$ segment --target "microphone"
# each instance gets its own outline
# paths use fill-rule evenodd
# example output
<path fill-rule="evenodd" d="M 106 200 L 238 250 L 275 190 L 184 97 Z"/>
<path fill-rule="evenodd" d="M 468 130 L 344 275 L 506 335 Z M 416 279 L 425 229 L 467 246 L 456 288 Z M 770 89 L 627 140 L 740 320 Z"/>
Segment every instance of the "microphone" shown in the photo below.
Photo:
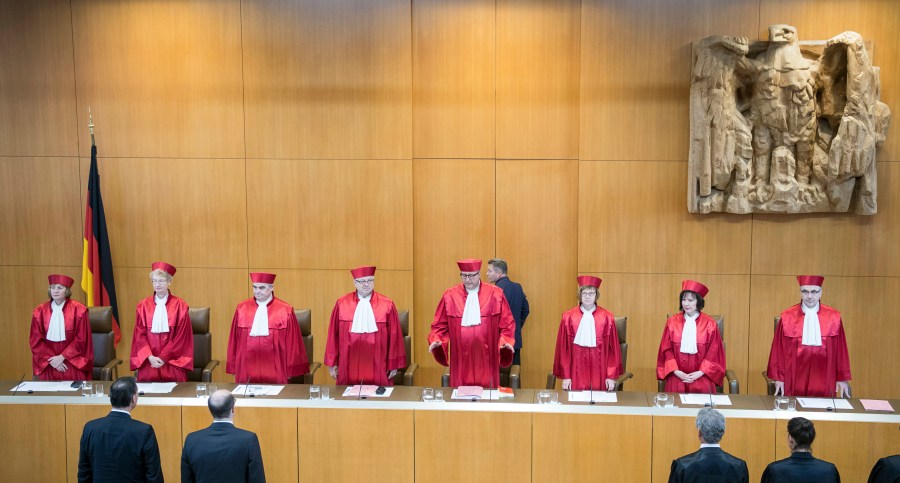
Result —
<path fill-rule="evenodd" d="M 16 396 L 18 390 L 24 380 L 26 374 L 24 372 L 19 382 L 15 387 L 14 391 L 13 392 L 13 397 Z"/>
<path fill-rule="evenodd" d="M 714 408 L 716 406 L 715 405 L 713 401 L 712 389 L 711 388 L 709 394 L 708 392 L 709 402 L 703 405 L 706 407 Z"/>
<path fill-rule="evenodd" d="M 593 399 L 593 367 L 590 367 L 589 372 L 589 391 L 590 405 L 595 405 L 595 401 Z"/>
<path fill-rule="evenodd" d="M 247 393 L 249 389 L 250 385 L 250 376 L 248 375 L 247 381 L 245 385 L 245 390 L 243 396 L 245 398 L 247 397 Z M 254 393 L 253 395 L 251 392 L 250 397 L 254 397 Z"/>
<path fill-rule="evenodd" d="M 363 379 L 361 378 L 359 383 L 358 390 L 358 397 L 357 399 L 358 401 L 362 399 L 368 399 L 362 395 L 363 389 Z"/>

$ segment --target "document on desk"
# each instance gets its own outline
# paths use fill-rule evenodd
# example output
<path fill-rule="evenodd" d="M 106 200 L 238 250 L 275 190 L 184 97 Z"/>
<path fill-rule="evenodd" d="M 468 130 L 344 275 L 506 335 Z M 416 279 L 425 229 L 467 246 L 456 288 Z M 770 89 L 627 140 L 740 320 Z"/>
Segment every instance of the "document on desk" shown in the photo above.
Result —
<path fill-rule="evenodd" d="M 148 394 L 167 394 L 172 392 L 175 387 L 176 387 L 177 383 L 173 382 L 167 382 L 163 383 L 137 383 L 139 393 Z"/>
<path fill-rule="evenodd" d="M 852 410 L 853 408 L 848 400 L 840 398 L 820 398 L 798 397 L 797 400 L 802 408 L 817 409 L 826 409 L 830 408 Z"/>
<path fill-rule="evenodd" d="M 866 411 L 895 412 L 889 401 L 885 400 L 859 399 Z"/>
<path fill-rule="evenodd" d="M 276 396 L 282 391 L 285 386 L 283 385 L 248 385 L 244 384 L 242 385 L 238 385 L 232 392 L 233 395 L 238 396 Z"/>
<path fill-rule="evenodd" d="M 592 402 L 591 401 L 603 403 L 617 403 L 617 396 L 616 392 L 598 391 L 568 391 L 568 401 L 571 402 Z"/>
<path fill-rule="evenodd" d="M 73 388 L 71 386 L 74 381 L 25 381 L 10 389 L 10 392 L 25 392 L 29 391 L 38 392 L 64 392 L 77 391 L 81 388 Z"/>
<path fill-rule="evenodd" d="M 346 388 L 341 397 L 351 397 L 355 398 L 364 397 L 374 397 L 385 398 L 390 397 L 393 391 L 394 387 L 385 387 L 385 392 L 380 395 L 376 393 L 378 386 L 374 385 L 354 385 Z"/>
<path fill-rule="evenodd" d="M 711 404 L 717 406 L 730 406 L 732 403 L 728 395 L 722 395 L 698 394 L 680 394 L 680 400 L 683 405 L 709 405 Z"/>

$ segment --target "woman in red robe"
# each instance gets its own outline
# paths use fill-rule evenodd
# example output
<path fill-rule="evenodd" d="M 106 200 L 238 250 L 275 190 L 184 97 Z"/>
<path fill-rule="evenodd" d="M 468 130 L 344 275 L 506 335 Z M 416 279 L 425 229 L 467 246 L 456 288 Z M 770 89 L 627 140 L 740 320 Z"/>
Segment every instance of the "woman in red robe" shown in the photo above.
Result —
<path fill-rule="evenodd" d="M 50 300 L 41 304 L 34 309 L 29 340 L 33 356 L 32 362 L 34 375 L 39 376 L 39 380 L 91 380 L 94 356 L 91 331 L 87 308 L 82 304 L 71 299 L 71 290 L 74 280 L 66 275 L 50 275 L 48 293 Z"/>
<path fill-rule="evenodd" d="M 657 368 L 657 379 L 665 381 L 665 392 L 710 394 L 716 392 L 716 387 L 722 385 L 725 369 L 725 357 L 722 339 L 715 321 L 706 314 L 701 312 L 705 305 L 704 297 L 708 294 L 708 288 L 699 282 L 684 279 L 679 299 L 681 311 L 668 318 L 663 333 L 658 353 Z"/>
<path fill-rule="evenodd" d="M 613 314 L 596 304 L 602 279 L 591 276 L 578 276 L 578 287 L 579 306 L 563 313 L 557 339 L 553 374 L 562 381 L 563 390 L 614 390 L 616 380 L 623 372 L 617 331 Z"/>

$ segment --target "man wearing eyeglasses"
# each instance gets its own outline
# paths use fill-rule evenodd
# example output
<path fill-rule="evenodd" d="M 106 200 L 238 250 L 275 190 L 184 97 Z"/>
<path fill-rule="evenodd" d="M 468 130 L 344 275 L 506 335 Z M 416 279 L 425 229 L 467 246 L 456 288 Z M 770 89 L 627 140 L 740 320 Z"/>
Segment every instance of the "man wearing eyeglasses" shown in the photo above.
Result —
<path fill-rule="evenodd" d="M 445 291 L 437 308 L 428 339 L 430 352 L 439 364 L 450 367 L 450 385 L 454 387 L 471 385 L 492 388 L 497 388 L 499 384 L 499 367 L 509 367 L 513 360 L 515 337 L 515 323 L 508 303 L 501 288 L 481 283 L 480 272 L 482 261 L 477 259 L 465 259 L 457 262 L 462 282 Z"/>
<path fill-rule="evenodd" d="M 782 312 L 780 322 L 776 328 L 770 353 L 767 372 L 768 377 L 775 381 L 775 395 L 826 397 L 850 397 L 850 390 L 848 382 L 851 378 L 848 350 L 840 312 L 821 303 L 823 276 L 802 275 L 797 277 L 800 286 L 801 302 Z"/>
<path fill-rule="evenodd" d="M 339 385 L 368 384 L 389 387 L 398 370 L 407 366 L 402 333 L 396 306 L 391 299 L 374 291 L 376 266 L 363 266 L 351 270 L 356 290 L 339 298 L 336 302 L 332 312 L 328 331 L 324 362 Z"/>

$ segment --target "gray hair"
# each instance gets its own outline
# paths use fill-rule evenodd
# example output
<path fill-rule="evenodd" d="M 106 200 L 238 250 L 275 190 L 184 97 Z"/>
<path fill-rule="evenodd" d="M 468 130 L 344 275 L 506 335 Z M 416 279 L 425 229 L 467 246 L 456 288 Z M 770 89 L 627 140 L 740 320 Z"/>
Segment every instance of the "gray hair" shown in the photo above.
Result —
<path fill-rule="evenodd" d="M 716 444 L 720 442 L 725 432 L 726 425 L 724 416 L 717 410 L 710 408 L 704 408 L 699 411 L 696 420 L 696 426 L 699 431 L 700 437 L 705 444 Z"/>

